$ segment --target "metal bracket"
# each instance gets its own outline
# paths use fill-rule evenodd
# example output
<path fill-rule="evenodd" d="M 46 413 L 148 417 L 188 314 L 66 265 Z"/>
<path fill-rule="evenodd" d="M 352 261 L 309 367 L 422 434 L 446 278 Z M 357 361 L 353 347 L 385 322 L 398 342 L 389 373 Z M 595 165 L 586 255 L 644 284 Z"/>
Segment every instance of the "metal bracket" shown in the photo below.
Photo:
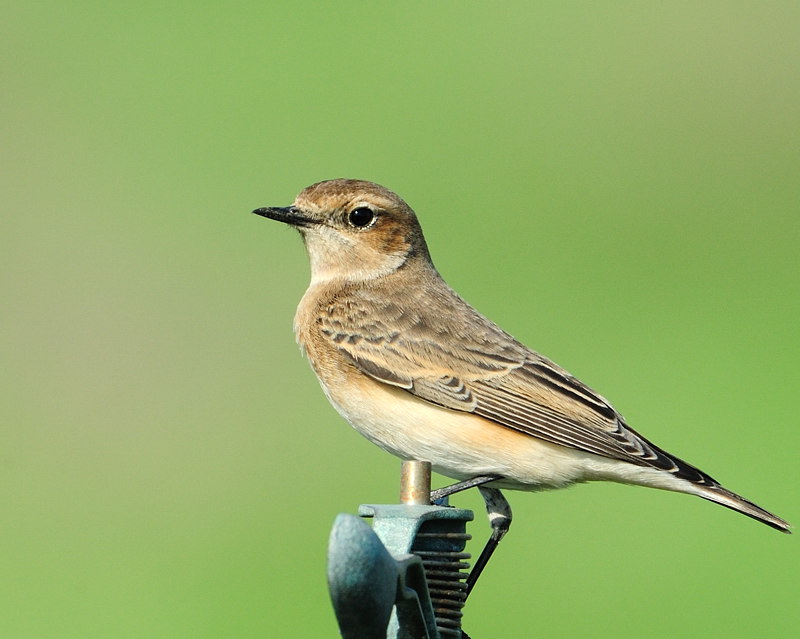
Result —
<path fill-rule="evenodd" d="M 328 553 L 328 580 L 330 593 L 342 636 L 346 639 L 455 639 L 461 637 L 461 610 L 466 599 L 465 573 L 470 555 L 464 551 L 467 540 L 466 523 L 474 518 L 472 511 L 417 503 L 388 505 L 363 505 L 359 507 L 360 518 L 349 514 L 338 514 L 331 532 Z M 419 501 L 420 490 L 411 490 L 405 485 L 400 495 L 416 495 L 410 501 Z M 374 519 L 372 528 L 363 521 L 364 517 Z M 404 465 L 403 477 L 415 477 L 417 473 L 407 473 Z M 424 492 L 430 493 L 430 471 L 428 466 L 428 486 Z"/>

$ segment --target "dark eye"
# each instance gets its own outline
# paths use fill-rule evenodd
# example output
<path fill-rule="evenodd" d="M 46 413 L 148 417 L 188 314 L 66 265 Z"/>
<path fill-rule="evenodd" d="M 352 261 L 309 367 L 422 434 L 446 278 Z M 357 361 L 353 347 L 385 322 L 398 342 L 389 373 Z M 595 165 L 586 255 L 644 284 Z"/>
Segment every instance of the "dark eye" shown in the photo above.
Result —
<path fill-rule="evenodd" d="M 349 213 L 348 220 L 351 225 L 358 228 L 363 228 L 372 223 L 375 218 L 375 213 L 368 207 L 362 206 L 354 209 Z"/>

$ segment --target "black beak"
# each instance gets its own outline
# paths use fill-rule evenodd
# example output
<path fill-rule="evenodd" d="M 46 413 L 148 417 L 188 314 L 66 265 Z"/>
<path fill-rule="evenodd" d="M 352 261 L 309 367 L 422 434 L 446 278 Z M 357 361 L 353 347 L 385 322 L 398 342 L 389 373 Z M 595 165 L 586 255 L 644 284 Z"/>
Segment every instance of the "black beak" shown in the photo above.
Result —
<path fill-rule="evenodd" d="M 287 207 L 265 207 L 254 210 L 253 213 L 264 217 L 289 224 L 294 226 L 301 227 L 308 226 L 314 223 L 314 220 L 304 216 L 298 208 L 293 206 Z"/>

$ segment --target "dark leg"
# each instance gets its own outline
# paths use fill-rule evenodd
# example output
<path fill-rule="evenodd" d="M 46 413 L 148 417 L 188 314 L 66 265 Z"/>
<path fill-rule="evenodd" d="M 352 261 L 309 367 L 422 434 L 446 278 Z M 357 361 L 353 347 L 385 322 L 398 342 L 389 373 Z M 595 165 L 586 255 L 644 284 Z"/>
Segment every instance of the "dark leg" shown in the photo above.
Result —
<path fill-rule="evenodd" d="M 466 582 L 467 590 L 465 594 L 469 595 L 483 570 L 500 542 L 510 527 L 512 516 L 510 505 L 499 490 L 479 485 L 479 489 L 486 505 L 487 512 L 492 530 L 490 537 L 468 576 Z"/>
<path fill-rule="evenodd" d="M 443 499 L 451 495 L 468 489 L 476 486 L 480 486 L 487 483 L 502 478 L 493 474 L 488 476 L 480 476 L 459 482 L 446 487 L 431 491 L 430 500 L 432 504 L 443 505 L 438 502 Z"/>

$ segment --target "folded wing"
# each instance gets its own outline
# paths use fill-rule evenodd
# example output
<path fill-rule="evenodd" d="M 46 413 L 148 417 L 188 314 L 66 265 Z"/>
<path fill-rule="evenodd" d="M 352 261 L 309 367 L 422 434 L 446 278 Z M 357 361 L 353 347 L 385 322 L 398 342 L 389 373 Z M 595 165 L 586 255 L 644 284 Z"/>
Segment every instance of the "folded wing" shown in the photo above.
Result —
<path fill-rule="evenodd" d="M 604 398 L 552 362 L 530 350 L 474 310 L 448 289 L 438 300 L 388 300 L 369 297 L 369 289 L 362 289 L 357 297 L 350 296 L 347 307 L 329 307 L 320 328 L 322 332 L 352 364 L 374 379 L 403 389 L 426 401 L 454 410 L 473 413 L 508 428 L 559 445 L 643 466 L 658 468 L 697 484 L 715 486 L 720 485 L 705 473 L 660 449 L 633 430 Z M 425 313 L 425 308 L 435 308 L 442 299 L 459 306 L 442 315 L 463 319 L 460 325 L 443 324 L 441 318 Z M 436 294 L 427 289 L 418 296 Z"/>

